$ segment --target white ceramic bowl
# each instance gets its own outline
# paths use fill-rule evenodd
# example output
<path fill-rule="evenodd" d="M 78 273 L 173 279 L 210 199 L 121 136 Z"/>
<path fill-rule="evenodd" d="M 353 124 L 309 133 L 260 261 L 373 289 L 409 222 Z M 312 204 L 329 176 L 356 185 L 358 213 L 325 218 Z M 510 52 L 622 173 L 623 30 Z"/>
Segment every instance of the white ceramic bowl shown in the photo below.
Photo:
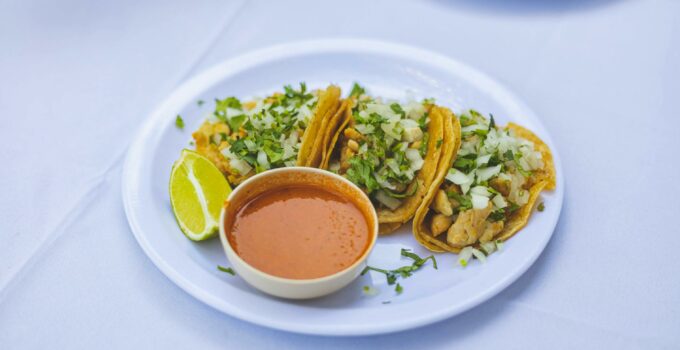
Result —
<path fill-rule="evenodd" d="M 222 209 L 220 217 L 220 239 L 227 257 L 236 273 L 252 286 L 266 293 L 279 297 L 294 299 L 305 299 L 318 297 L 335 292 L 348 284 L 358 276 L 366 264 L 366 260 L 375 244 L 378 232 L 378 220 L 377 215 L 369 199 L 363 191 L 345 178 L 330 172 L 313 168 L 301 167 L 291 167 L 271 170 L 256 175 L 246 180 L 233 190 Z M 270 189 L 299 184 L 310 184 L 338 190 L 352 200 L 366 216 L 370 229 L 370 239 L 368 247 L 361 257 L 350 266 L 343 270 L 331 275 L 319 278 L 309 279 L 291 279 L 274 276 L 259 270 L 244 261 L 233 249 L 227 237 L 228 228 L 225 220 L 228 215 L 233 215 L 246 203 L 253 198 Z"/>

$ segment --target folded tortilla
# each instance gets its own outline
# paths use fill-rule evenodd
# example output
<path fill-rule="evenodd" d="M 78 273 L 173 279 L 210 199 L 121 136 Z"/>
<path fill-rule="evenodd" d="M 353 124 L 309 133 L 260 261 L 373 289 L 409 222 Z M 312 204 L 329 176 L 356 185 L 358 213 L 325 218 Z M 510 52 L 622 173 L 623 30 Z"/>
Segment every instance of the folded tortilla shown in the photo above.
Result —
<path fill-rule="evenodd" d="M 403 224 L 411 219 L 431 186 L 435 177 L 435 172 L 443 150 L 449 150 L 450 146 L 444 138 L 444 130 L 451 127 L 452 115 L 439 107 L 427 105 L 426 112 L 429 117 L 429 122 L 426 129 L 427 139 L 420 140 L 424 154 L 422 158 L 422 167 L 416 171 L 412 179 L 399 197 L 400 204 L 393 208 L 388 208 L 376 199 L 376 191 L 372 191 L 366 188 L 365 184 L 354 182 L 367 192 L 375 205 L 380 225 L 380 234 L 392 233 Z M 357 105 L 357 98 L 351 98 L 344 101 L 339 110 L 338 117 L 330 120 L 326 128 L 326 136 L 323 142 L 329 144 L 322 154 L 321 168 L 330 170 L 352 179 L 348 174 L 347 162 L 358 155 L 347 157 L 342 153 L 347 151 L 348 143 L 353 139 L 346 134 L 359 132 L 360 137 L 367 137 L 356 128 L 358 111 L 353 108 Z M 376 165 L 374 170 L 383 167 L 382 163 Z M 353 129 L 348 133 L 348 129 Z"/>
<path fill-rule="evenodd" d="M 241 103 L 233 97 L 217 101 L 216 110 L 202 126 L 192 134 L 198 152 L 212 161 L 225 176 L 232 185 L 237 185 L 249 177 L 261 171 L 284 166 L 301 166 L 320 167 L 322 158 L 324 133 L 327 123 L 336 119 L 341 106 L 341 91 L 339 87 L 332 85 L 322 90 L 307 92 L 301 83 L 301 91 L 286 87 L 286 93 L 276 93 L 263 99 Z M 279 139 L 272 139 L 270 126 L 262 125 L 259 130 L 248 125 L 267 123 L 267 118 L 274 118 L 272 115 L 285 119 L 275 121 L 277 125 L 288 122 L 291 126 L 282 130 Z M 269 148 L 252 140 L 259 133 L 268 140 Z M 285 107 L 285 99 L 290 97 L 304 100 L 295 100 Z M 251 138 L 250 142 L 243 148 L 243 141 Z M 279 117 L 282 113 L 289 113 L 287 117 Z M 261 148 L 268 152 L 261 154 Z M 227 108 L 219 104 L 228 104 Z"/>
<path fill-rule="evenodd" d="M 528 201 L 503 220 L 502 229 L 491 237 L 494 241 L 504 241 L 510 238 L 526 225 L 542 190 L 553 190 L 556 185 L 556 179 L 553 158 L 549 148 L 541 139 L 529 130 L 514 123 L 510 123 L 504 128 L 514 133 L 515 137 L 529 141 L 533 144 L 534 151 L 540 152 L 543 165 L 540 169 L 536 169 L 531 172 L 530 181 L 531 185 L 528 189 Z M 435 237 L 431 229 L 432 219 L 436 213 L 432 206 L 438 191 L 444 187 L 447 175 L 452 167 L 459 149 L 460 141 L 457 146 L 452 142 L 445 142 L 446 145 L 452 144 L 455 151 L 451 153 L 443 152 L 433 183 L 417 211 L 413 221 L 413 234 L 417 241 L 422 245 L 432 251 L 439 252 L 450 252 L 459 253 L 465 246 L 451 244 L 445 237 Z M 456 118 L 452 129 L 448 129 L 445 136 L 445 140 L 461 140 L 461 125 Z M 465 230 L 474 230 L 473 223 L 475 219 L 473 215 L 469 221 L 460 223 Z M 478 246 L 481 241 L 476 241 L 468 245 Z M 451 225 L 456 224 L 456 217 Z M 468 213 L 475 209 L 467 209 Z M 458 217 L 462 214 L 458 213 Z"/>

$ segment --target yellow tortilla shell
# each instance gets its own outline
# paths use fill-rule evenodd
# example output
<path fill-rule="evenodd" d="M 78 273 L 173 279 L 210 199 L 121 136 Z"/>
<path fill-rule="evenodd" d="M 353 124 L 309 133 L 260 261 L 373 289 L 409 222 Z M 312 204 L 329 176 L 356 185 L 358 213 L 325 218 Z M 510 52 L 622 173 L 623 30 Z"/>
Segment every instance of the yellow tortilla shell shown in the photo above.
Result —
<path fill-rule="evenodd" d="M 430 205 L 437 191 L 443 182 L 448 172 L 452 165 L 461 143 L 461 126 L 458 118 L 447 108 L 437 106 L 445 116 L 445 125 L 443 138 L 444 140 L 442 147 L 440 159 L 437 165 L 435 176 L 433 182 L 425 196 L 420 206 L 416 211 L 413 221 L 413 233 L 414 237 L 420 244 L 433 251 L 440 252 L 444 251 L 444 243 L 429 235 L 422 234 L 424 229 L 429 231 L 429 225 L 425 225 L 422 229 L 420 228 L 423 224 Z"/>
<path fill-rule="evenodd" d="M 347 99 L 342 102 L 337 112 L 329 122 L 327 128 L 328 132 L 324 132 L 324 136 L 322 142 L 322 148 L 320 152 L 321 156 L 321 164 L 318 166 L 323 169 L 327 169 L 330 161 L 333 148 L 337 141 L 341 132 L 347 125 L 350 121 L 352 111 L 352 100 Z"/>
<path fill-rule="evenodd" d="M 341 91 L 339 87 L 332 85 L 325 90 L 321 90 L 317 105 L 313 115 L 302 137 L 302 140 L 297 160 L 297 165 L 301 166 L 318 167 L 321 161 L 322 139 L 330 119 L 334 117 L 340 107 L 340 99 Z"/>
<path fill-rule="evenodd" d="M 509 123 L 506 128 L 512 130 L 516 136 L 523 138 L 534 143 L 534 148 L 541 153 L 544 165 L 541 170 L 535 170 L 532 178 L 533 184 L 529 190 L 530 194 L 528 202 L 506 221 L 502 230 L 494 237 L 504 241 L 510 238 L 526 225 L 533 211 L 535 205 L 542 191 L 555 189 L 556 183 L 556 178 L 553 158 L 549 148 L 541 139 L 532 132 L 525 128 L 513 123 Z M 429 250 L 437 252 L 449 252 L 458 253 L 462 248 L 452 246 L 432 236 L 430 229 L 430 218 L 429 214 L 431 204 L 438 189 L 444 182 L 447 173 L 455 160 L 456 149 L 448 164 L 441 163 L 437 170 L 437 176 L 428 194 L 417 211 L 413 221 L 413 233 L 417 241 Z M 456 136 L 460 143 L 460 124 L 458 124 L 458 132 Z"/>

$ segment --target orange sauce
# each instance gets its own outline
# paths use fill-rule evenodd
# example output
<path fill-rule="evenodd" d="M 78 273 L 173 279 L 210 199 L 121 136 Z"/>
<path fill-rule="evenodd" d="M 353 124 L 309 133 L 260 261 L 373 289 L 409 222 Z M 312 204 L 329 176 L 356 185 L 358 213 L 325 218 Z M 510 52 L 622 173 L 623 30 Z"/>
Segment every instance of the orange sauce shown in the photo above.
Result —
<path fill-rule="evenodd" d="M 364 213 L 350 200 L 338 193 L 313 185 L 297 185 L 269 190 L 252 199 L 239 209 L 227 236 L 231 245 L 237 254 L 250 265 L 266 273 L 276 276 L 294 279 L 309 279 L 328 276 L 345 269 L 358 260 L 366 250 L 370 242 L 370 227 Z"/>

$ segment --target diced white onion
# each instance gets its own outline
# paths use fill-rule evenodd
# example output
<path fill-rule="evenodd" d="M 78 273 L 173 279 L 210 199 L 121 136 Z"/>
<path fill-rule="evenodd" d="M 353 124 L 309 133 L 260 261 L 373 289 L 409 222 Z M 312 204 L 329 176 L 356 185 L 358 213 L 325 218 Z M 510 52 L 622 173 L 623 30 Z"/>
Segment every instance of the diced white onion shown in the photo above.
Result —
<path fill-rule="evenodd" d="M 503 197 L 502 195 L 498 194 L 497 195 L 493 197 L 492 201 L 495 207 L 495 208 L 499 208 L 499 209 L 507 207 L 507 203 Z"/>
<path fill-rule="evenodd" d="M 466 267 L 468 262 L 472 257 L 472 250 L 473 248 L 468 246 L 464 248 L 459 252 L 458 257 L 458 261 L 459 263 L 462 267 Z"/>
<path fill-rule="evenodd" d="M 481 243 L 480 245 L 483 251 L 487 253 L 486 254 L 487 256 L 491 254 L 495 251 L 496 251 L 496 243 L 494 242 L 483 242 L 485 243 Z"/>
<path fill-rule="evenodd" d="M 484 125 L 480 124 L 474 124 L 461 128 L 461 130 L 463 133 L 467 132 L 471 132 L 477 130 L 486 130 L 488 127 Z"/>
<path fill-rule="evenodd" d="M 401 140 L 401 136 L 398 123 L 396 122 L 394 123 L 387 123 L 381 124 L 381 129 L 389 136 L 395 139 L 396 140 Z"/>
<path fill-rule="evenodd" d="M 413 127 L 407 128 L 405 128 L 402 134 L 402 141 L 411 142 L 419 141 L 422 140 L 424 135 L 421 129 L 417 126 Z"/>
<path fill-rule="evenodd" d="M 247 140 L 244 140 L 244 144 L 245 144 L 249 152 L 253 152 L 257 150 L 257 145 L 254 141 L 245 139 Z"/>
<path fill-rule="evenodd" d="M 460 186 L 463 194 L 467 194 L 471 186 L 474 181 L 474 174 L 467 175 L 453 168 L 452 167 L 447 175 L 446 179 Z"/>
<path fill-rule="evenodd" d="M 491 193 L 486 186 L 476 186 L 471 188 L 470 193 L 476 195 L 487 197 L 487 198 L 491 196 Z"/>
<path fill-rule="evenodd" d="M 245 161 L 239 158 L 230 152 L 229 148 L 225 148 L 220 151 L 229 161 L 230 168 L 237 170 L 240 175 L 245 175 L 249 173 L 253 168 Z"/>
<path fill-rule="evenodd" d="M 402 107 L 406 114 L 407 118 L 414 120 L 418 120 L 424 115 L 426 111 L 424 106 L 420 103 L 416 101 L 411 101 L 406 104 L 402 106 Z"/>
<path fill-rule="evenodd" d="M 383 204 L 392 210 L 396 209 L 401 205 L 401 201 L 398 199 L 391 197 L 384 192 L 382 191 L 378 191 L 375 196 L 376 200 Z"/>
<path fill-rule="evenodd" d="M 283 144 L 283 153 L 282 158 L 284 159 L 288 159 L 294 156 L 295 156 L 295 151 L 294 147 L 289 144 L 285 143 L 287 144 Z"/>
<path fill-rule="evenodd" d="M 487 164 L 491 157 L 491 154 L 486 154 L 488 155 L 479 156 L 476 160 L 477 167 Z"/>
<path fill-rule="evenodd" d="M 409 148 L 405 152 L 405 156 L 410 162 L 410 170 L 415 171 L 417 171 L 421 169 L 424 163 L 424 161 L 418 150 Z"/>
<path fill-rule="evenodd" d="M 402 119 L 400 122 L 402 126 L 406 129 L 413 128 L 419 128 L 419 125 L 417 121 L 416 120 L 408 119 Z"/>
<path fill-rule="evenodd" d="M 492 167 L 480 168 L 476 170 L 475 171 L 479 182 L 480 181 L 485 181 L 496 175 L 500 173 L 501 167 L 500 163 L 497 165 Z"/>
<path fill-rule="evenodd" d="M 270 169 L 270 164 L 268 160 L 267 155 L 263 150 L 259 150 L 261 151 L 258 151 L 257 160 L 258 164 L 262 167 L 266 169 Z"/>
<path fill-rule="evenodd" d="M 376 181 L 382 188 L 386 188 L 390 190 L 394 190 L 397 188 L 389 182 L 386 178 L 376 173 L 373 174 L 373 175 L 376 180 Z"/>
<path fill-rule="evenodd" d="M 472 253 L 476 259 L 480 260 L 480 262 L 485 263 L 486 261 L 486 257 L 484 253 L 478 249 L 472 248 Z"/>
<path fill-rule="evenodd" d="M 373 125 L 367 124 L 356 124 L 354 127 L 358 132 L 364 135 L 368 135 L 373 133 L 375 131 L 375 127 Z"/>
<path fill-rule="evenodd" d="M 472 194 L 471 197 L 471 201 L 474 209 L 483 209 L 487 207 L 489 202 L 489 198 L 487 197 L 474 194 Z"/>
<path fill-rule="evenodd" d="M 395 159 L 391 158 L 390 158 L 385 161 L 385 165 L 391 169 L 396 175 L 402 175 L 403 173 Z"/>

